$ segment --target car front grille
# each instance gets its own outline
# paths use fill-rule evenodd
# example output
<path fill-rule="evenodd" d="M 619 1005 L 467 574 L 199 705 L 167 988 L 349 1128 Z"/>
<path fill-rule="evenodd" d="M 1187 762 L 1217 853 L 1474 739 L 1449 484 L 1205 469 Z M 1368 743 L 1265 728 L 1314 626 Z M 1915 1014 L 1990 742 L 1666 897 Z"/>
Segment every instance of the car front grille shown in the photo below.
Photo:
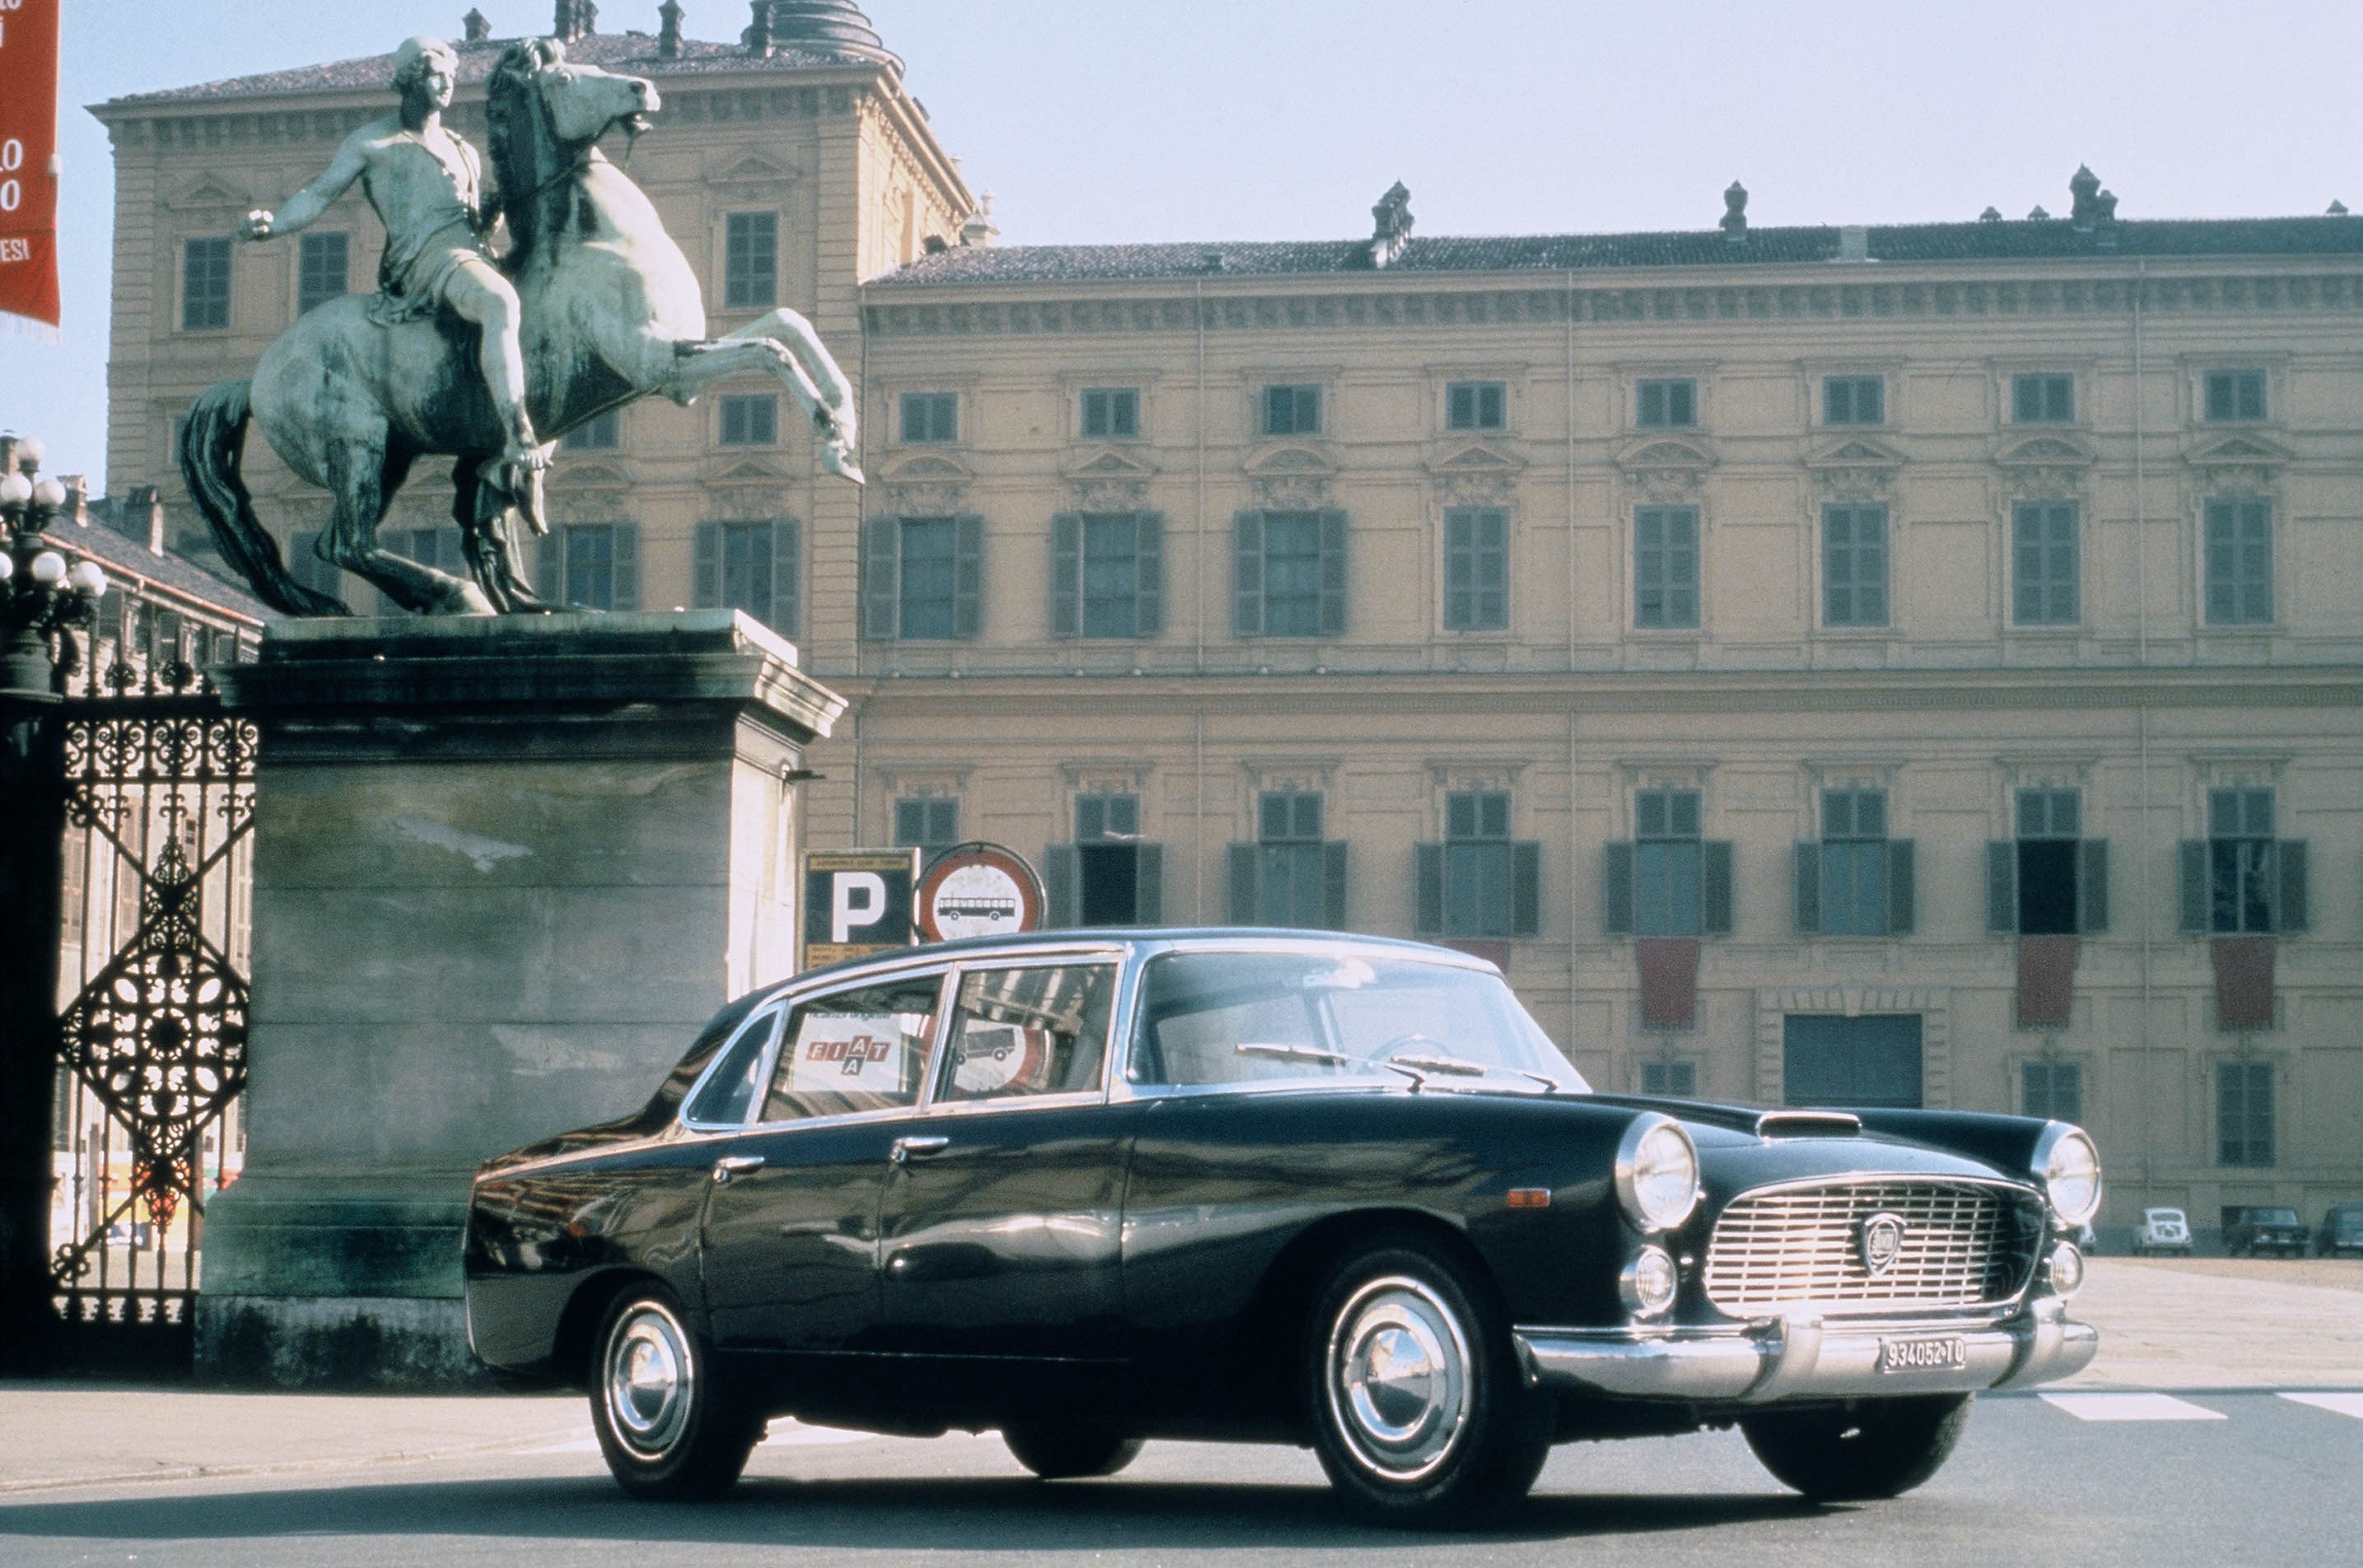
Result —
<path fill-rule="evenodd" d="M 2034 1196 L 1977 1182 L 1889 1178 L 1844 1180 L 1743 1193 L 1718 1218 L 1709 1243 L 1703 1286 L 1710 1302 L 1727 1314 L 1743 1315 L 1808 1303 L 1872 1311 L 1970 1308 L 2006 1300 L 2018 1293 L 2030 1278 L 2042 1236 L 2040 1207 Z M 1874 1275 L 1865 1260 L 1864 1222 L 1884 1213 L 1903 1221 L 1902 1240 L 1889 1266 Z"/>

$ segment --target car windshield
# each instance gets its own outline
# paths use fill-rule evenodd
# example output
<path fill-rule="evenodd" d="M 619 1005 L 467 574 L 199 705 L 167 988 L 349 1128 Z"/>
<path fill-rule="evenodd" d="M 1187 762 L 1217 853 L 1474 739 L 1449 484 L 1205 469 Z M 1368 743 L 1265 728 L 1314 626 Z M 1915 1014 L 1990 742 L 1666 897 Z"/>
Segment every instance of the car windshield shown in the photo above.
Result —
<path fill-rule="evenodd" d="M 1514 1087 L 1583 1092 L 1586 1083 L 1496 975 L 1442 964 L 1358 954 L 1192 952 L 1159 956 L 1146 969 L 1128 1077 L 1138 1084 L 1193 1085 L 1346 1078 Z"/>

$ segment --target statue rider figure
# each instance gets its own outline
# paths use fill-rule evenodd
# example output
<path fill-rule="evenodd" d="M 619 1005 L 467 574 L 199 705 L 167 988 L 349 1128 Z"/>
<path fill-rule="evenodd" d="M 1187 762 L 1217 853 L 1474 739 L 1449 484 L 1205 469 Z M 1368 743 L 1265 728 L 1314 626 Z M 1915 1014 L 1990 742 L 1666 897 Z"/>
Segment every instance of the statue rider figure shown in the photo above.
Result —
<path fill-rule="evenodd" d="M 481 370 L 505 439 L 501 459 L 511 487 L 527 485 L 549 462 L 549 450 L 536 436 L 527 409 L 517 294 L 484 248 L 483 237 L 498 215 L 499 204 L 484 200 L 479 155 L 440 119 L 452 99 L 459 58 L 449 45 L 431 36 L 405 39 L 396 51 L 392 88 L 403 98 L 399 111 L 364 125 L 349 136 L 324 173 L 287 200 L 276 214 L 260 209 L 248 215 L 239 236 L 252 242 L 299 230 L 317 220 L 358 179 L 387 233 L 379 282 L 397 309 L 392 316 L 372 308 L 380 322 L 431 312 L 439 303 L 481 331 Z"/>

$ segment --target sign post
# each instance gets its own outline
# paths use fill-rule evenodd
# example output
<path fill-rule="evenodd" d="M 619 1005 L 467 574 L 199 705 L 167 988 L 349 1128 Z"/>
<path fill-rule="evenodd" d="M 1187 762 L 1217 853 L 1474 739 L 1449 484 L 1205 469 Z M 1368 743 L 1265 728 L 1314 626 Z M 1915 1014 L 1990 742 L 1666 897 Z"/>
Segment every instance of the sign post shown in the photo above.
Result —
<path fill-rule="evenodd" d="M 975 841 L 945 852 L 931 864 L 918 885 L 915 914 L 920 936 L 929 941 L 1017 933 L 1040 928 L 1047 905 L 1041 883 L 1029 862 L 1015 852 L 999 845 Z"/>
<path fill-rule="evenodd" d="M 915 941 L 912 911 L 921 852 L 915 847 L 834 851 L 815 850 L 805 852 L 800 970 L 909 945 Z"/>

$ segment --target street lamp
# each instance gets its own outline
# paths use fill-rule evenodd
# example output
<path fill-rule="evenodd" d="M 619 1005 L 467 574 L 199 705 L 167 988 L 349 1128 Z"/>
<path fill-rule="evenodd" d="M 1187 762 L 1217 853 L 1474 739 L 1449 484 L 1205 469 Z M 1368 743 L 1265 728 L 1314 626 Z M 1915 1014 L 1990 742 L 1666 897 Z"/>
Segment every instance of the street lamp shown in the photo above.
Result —
<path fill-rule="evenodd" d="M 72 629 L 94 624 L 95 602 L 107 587 L 105 573 L 92 561 L 72 562 L 44 536 L 72 497 L 59 480 L 38 477 L 43 447 L 36 440 L 0 433 L 0 801 L 5 801 L 5 831 L 0 831 L 0 1100 L 25 1127 L 37 1129 L 50 1122 L 59 1044 L 56 1011 L 65 800 L 59 705 L 80 657 Z M 50 1328 L 48 1242 L 52 1174 L 48 1139 L 37 1135 L 0 1141 L 0 1358 L 17 1367 L 39 1365 Z"/>

